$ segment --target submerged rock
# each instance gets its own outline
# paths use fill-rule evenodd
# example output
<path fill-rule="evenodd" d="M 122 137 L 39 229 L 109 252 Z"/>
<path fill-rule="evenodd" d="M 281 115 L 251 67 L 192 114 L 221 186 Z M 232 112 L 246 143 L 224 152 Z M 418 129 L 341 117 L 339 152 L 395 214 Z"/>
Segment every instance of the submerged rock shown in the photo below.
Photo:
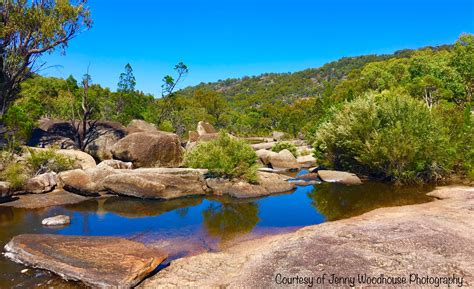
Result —
<path fill-rule="evenodd" d="M 347 185 L 358 185 L 362 184 L 362 182 L 358 176 L 352 173 L 330 170 L 318 170 L 317 172 L 320 179 L 325 182 L 338 183 L 344 184 Z"/>
<path fill-rule="evenodd" d="M 166 259 L 167 255 L 159 250 L 147 247 L 143 244 L 121 238 L 109 237 L 93 237 L 38 234 L 25 234 L 14 237 L 5 247 L 5 256 L 17 262 L 56 273 L 65 279 L 81 281 L 89 286 L 100 287 L 130 288 L 136 285 Z"/>
<path fill-rule="evenodd" d="M 47 226 L 62 226 L 70 224 L 70 217 L 65 215 L 57 215 L 57 216 L 46 218 L 42 220 L 42 225 Z"/>
<path fill-rule="evenodd" d="M 27 193 L 40 194 L 50 192 L 56 187 L 57 183 L 57 174 L 53 172 L 49 173 L 47 173 L 39 175 L 28 180 L 25 185 L 23 190 Z"/>
<path fill-rule="evenodd" d="M 112 148 L 112 152 L 115 158 L 125 162 L 132 162 L 134 167 L 176 167 L 181 164 L 183 156 L 183 149 L 179 137 L 175 134 L 163 132 L 150 133 L 146 132 L 139 132 L 128 135 L 116 143 Z"/>

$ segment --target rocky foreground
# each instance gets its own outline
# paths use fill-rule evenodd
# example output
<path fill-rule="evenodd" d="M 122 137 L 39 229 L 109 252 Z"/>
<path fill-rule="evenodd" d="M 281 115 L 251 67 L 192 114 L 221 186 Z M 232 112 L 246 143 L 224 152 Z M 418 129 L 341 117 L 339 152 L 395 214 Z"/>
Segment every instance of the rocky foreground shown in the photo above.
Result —
<path fill-rule="evenodd" d="M 355 277 L 355 286 L 365 285 L 357 283 L 357 274 L 365 274 L 376 277 L 380 275 L 405 277 L 411 286 L 435 286 L 435 284 L 423 284 L 423 277 L 457 277 L 456 282 L 462 282 L 463 286 L 474 286 L 474 187 L 442 187 L 430 193 L 437 200 L 425 204 L 378 209 L 354 218 L 306 227 L 296 232 L 246 242 L 217 253 L 206 253 L 173 261 L 170 266 L 141 284 L 141 288 L 162 287 L 254 287 L 259 288 L 285 286 L 291 281 L 295 284 L 295 279 L 283 279 L 297 277 L 314 277 L 315 284 L 325 273 L 324 286 L 351 286 L 351 279 L 338 279 L 340 283 L 329 283 L 332 278 L 331 274 L 341 277 Z"/>
<path fill-rule="evenodd" d="M 109 237 L 94 237 L 72 236 L 29 234 L 15 236 L 5 247 L 7 257 L 17 262 L 37 268 L 45 269 L 55 273 L 67 280 L 77 280 L 94 287 L 121 288 L 130 288 L 138 283 L 158 266 L 161 262 L 167 258 L 166 254 L 156 249 L 146 247 L 142 244 L 121 238 Z"/>

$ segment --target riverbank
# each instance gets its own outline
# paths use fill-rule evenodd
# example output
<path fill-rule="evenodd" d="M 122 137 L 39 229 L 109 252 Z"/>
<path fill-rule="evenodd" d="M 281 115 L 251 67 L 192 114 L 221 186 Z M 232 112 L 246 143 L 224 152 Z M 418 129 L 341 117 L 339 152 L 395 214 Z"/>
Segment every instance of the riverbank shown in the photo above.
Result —
<path fill-rule="evenodd" d="M 314 277 L 313 282 L 326 273 L 325 284 L 330 286 L 329 281 L 331 274 L 341 277 L 350 277 L 365 273 L 370 276 L 378 275 L 405 277 L 409 282 L 410 274 L 418 274 L 418 280 L 412 275 L 414 282 L 425 282 L 421 277 L 459 277 L 456 282 L 463 282 L 463 286 L 471 286 L 474 281 L 474 218 L 472 212 L 474 205 L 474 187 L 449 186 L 439 188 L 428 194 L 438 199 L 429 203 L 399 207 L 381 208 L 353 218 L 306 227 L 293 233 L 267 237 L 242 243 L 217 253 L 206 253 L 177 260 L 154 276 L 144 281 L 140 287 L 145 288 L 175 286 L 204 287 L 243 287 L 272 287 L 285 286 L 283 277 Z M 414 285 L 434 286 L 433 284 L 408 283 Z M 297 279 L 303 282 L 309 279 Z"/>

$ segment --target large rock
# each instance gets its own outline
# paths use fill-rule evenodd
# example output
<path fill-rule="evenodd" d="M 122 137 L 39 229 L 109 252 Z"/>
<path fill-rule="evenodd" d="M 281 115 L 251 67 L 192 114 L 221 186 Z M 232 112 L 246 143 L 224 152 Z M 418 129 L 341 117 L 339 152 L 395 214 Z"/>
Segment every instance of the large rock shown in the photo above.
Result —
<path fill-rule="evenodd" d="M 53 172 L 49 172 L 51 173 L 45 173 L 32 178 L 27 181 L 24 187 L 24 191 L 28 193 L 39 194 L 50 192 L 56 187 L 57 183 L 57 174 Z"/>
<path fill-rule="evenodd" d="M 443 199 L 423 204 L 385 208 L 380 208 L 357 217 L 305 227 L 295 232 L 260 238 L 254 240 L 241 242 L 220 252 L 211 252 L 179 259 L 172 262 L 169 266 L 141 284 L 139 288 L 166 288 L 176 286 L 190 288 L 244 288 L 307 287 L 309 284 L 275 284 L 276 277 L 279 282 L 283 281 L 282 277 L 291 278 L 296 276 L 312 278 L 314 287 L 434 287 L 435 284 L 408 283 L 400 286 L 385 283 L 360 284 L 356 275 L 363 274 L 373 277 L 385 275 L 409 278 L 412 273 L 426 280 L 426 275 L 433 277 L 456 277 L 459 284 L 450 284 L 454 287 L 461 287 L 460 281 L 462 277 L 463 286 L 472 287 L 474 283 L 474 216 L 471 211 L 474 205 L 474 187 L 444 187 L 430 194 Z M 331 274 L 341 277 L 355 277 L 355 284 L 329 284 L 327 280 L 332 279 Z M 319 284 L 315 282 L 325 275 L 325 284 Z M 442 287 L 448 287 L 445 283 Z"/>
<path fill-rule="evenodd" d="M 96 184 L 92 180 L 91 176 L 83 170 L 78 169 L 62 172 L 58 176 L 62 186 L 65 190 L 73 193 L 85 196 L 99 196 L 98 192 L 96 188 Z"/>
<path fill-rule="evenodd" d="M 296 159 L 290 151 L 286 149 L 285 149 L 276 154 L 273 154 L 269 156 L 269 161 L 272 167 L 276 169 L 295 169 L 299 168 L 299 164 L 298 164 Z"/>
<path fill-rule="evenodd" d="M 261 150 L 257 150 L 256 153 L 259 158 L 263 164 L 268 165 L 270 164 L 270 157 L 273 156 L 277 155 L 278 153 L 264 149 L 259 149 Z"/>
<path fill-rule="evenodd" d="M 75 127 L 79 127 L 79 132 L 82 133 L 82 126 L 77 123 L 73 124 L 71 122 L 62 120 L 44 118 L 39 120 L 39 126 L 33 129 L 32 134 L 28 142 L 28 146 L 39 147 L 58 147 L 62 149 L 78 149 L 74 141 L 75 137 Z M 86 151 L 98 159 L 106 158 L 111 155 L 108 147 L 107 149 L 107 145 L 111 145 L 117 138 L 123 137 L 126 133 L 125 129 L 119 122 L 103 121 L 98 121 L 95 123 L 99 137 L 86 148 Z"/>
<path fill-rule="evenodd" d="M 301 156 L 296 159 L 297 162 L 301 168 L 307 168 L 314 167 L 316 164 L 316 159 L 311 155 L 304 155 L 306 156 Z"/>
<path fill-rule="evenodd" d="M 197 126 L 197 133 L 201 136 L 209 134 L 213 134 L 217 133 L 217 132 L 213 126 L 209 123 L 204 121 L 200 121 Z"/>
<path fill-rule="evenodd" d="M 89 176 L 91 182 L 90 189 L 94 192 L 99 192 L 106 191 L 106 189 L 103 185 L 103 182 L 107 176 L 124 173 L 125 172 L 130 171 L 129 169 L 123 170 L 121 170 L 115 169 L 109 166 L 102 166 L 90 169 L 86 169 L 84 172 Z"/>
<path fill-rule="evenodd" d="M 317 172 L 321 180 L 325 182 L 335 183 L 339 183 L 347 185 L 357 185 L 362 184 L 360 178 L 356 175 L 352 173 L 338 171 L 330 170 L 318 170 Z"/>
<path fill-rule="evenodd" d="M 105 178 L 102 184 L 109 191 L 116 194 L 148 199 L 170 199 L 194 195 L 201 195 L 205 194 L 205 187 L 201 175 L 197 173 L 169 174 L 149 172 L 133 172 L 132 172 L 115 175 L 111 175 Z"/>
<path fill-rule="evenodd" d="M 158 133 L 159 131 L 154 124 L 149 123 L 143 120 L 139 120 L 135 119 L 131 121 L 127 127 L 127 130 L 129 134 L 140 132 L 154 133 Z"/>
<path fill-rule="evenodd" d="M 6 182 L 0 182 L 0 202 L 1 202 L 8 199 L 13 195 L 13 191 L 11 188 L 11 187 L 10 183 Z"/>
<path fill-rule="evenodd" d="M 179 137 L 175 134 L 162 132 L 152 133 L 140 132 L 128 135 L 119 141 L 113 146 L 112 151 L 114 158 L 127 162 L 132 162 L 135 167 L 178 167 L 182 161 L 183 155 L 183 149 Z"/>
<path fill-rule="evenodd" d="M 97 126 L 98 137 L 86 147 L 86 152 L 92 156 L 96 159 L 100 161 L 112 159 L 113 157 L 111 150 L 112 146 L 127 134 L 127 130 L 119 123 L 113 122 L 99 122 Z"/>
<path fill-rule="evenodd" d="M 269 194 L 274 194 L 286 192 L 290 191 L 296 188 L 295 184 L 288 182 L 290 178 L 287 176 L 279 174 L 264 172 L 258 172 L 258 181 L 259 185 L 263 187 L 267 190 Z"/>
<path fill-rule="evenodd" d="M 33 147 L 37 146 L 46 148 L 51 147 L 58 147 L 64 149 L 72 149 L 76 148 L 74 141 L 74 129 L 73 125 L 69 122 L 63 120 L 43 118 L 38 121 L 38 127 L 33 129 L 29 140 L 28 141 L 27 145 Z"/>
<path fill-rule="evenodd" d="M 147 247 L 143 244 L 121 238 L 107 237 L 92 237 L 37 234 L 25 234 L 14 237 L 5 247 L 6 256 L 16 262 L 51 271 L 68 280 L 74 280 L 81 281 L 89 286 L 113 288 L 130 288 L 136 285 L 166 259 L 167 255 L 159 250 Z"/>
<path fill-rule="evenodd" d="M 237 198 L 254 198 L 266 196 L 279 193 L 287 192 L 295 189 L 296 185 L 287 181 L 289 178 L 283 175 L 262 172 L 258 172 L 258 184 L 253 184 L 240 180 L 229 180 L 222 178 L 210 178 L 205 180 L 207 185 L 215 195 L 228 195 Z"/>

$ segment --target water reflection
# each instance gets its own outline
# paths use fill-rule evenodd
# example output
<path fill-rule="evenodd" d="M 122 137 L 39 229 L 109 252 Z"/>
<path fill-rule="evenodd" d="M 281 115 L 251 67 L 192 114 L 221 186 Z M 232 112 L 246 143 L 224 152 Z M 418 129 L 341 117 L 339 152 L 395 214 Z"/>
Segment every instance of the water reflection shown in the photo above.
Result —
<path fill-rule="evenodd" d="M 324 215 L 329 221 L 356 216 L 380 207 L 398 206 L 421 203 L 429 201 L 433 199 L 425 194 L 434 189 L 434 187 L 429 185 L 419 186 L 403 186 L 397 187 L 387 184 L 374 182 L 365 184 L 360 186 L 347 186 L 327 183 L 318 185 L 315 189 L 308 193 L 312 201 L 311 203 L 317 211 Z"/>
<path fill-rule="evenodd" d="M 257 204 L 253 202 L 242 202 L 222 201 L 219 203 L 212 202 L 202 213 L 203 217 L 203 223 L 209 236 L 221 238 L 220 239 L 224 242 L 228 241 L 234 238 L 234 237 L 248 233 L 253 230 L 259 221 L 259 209 Z"/>

